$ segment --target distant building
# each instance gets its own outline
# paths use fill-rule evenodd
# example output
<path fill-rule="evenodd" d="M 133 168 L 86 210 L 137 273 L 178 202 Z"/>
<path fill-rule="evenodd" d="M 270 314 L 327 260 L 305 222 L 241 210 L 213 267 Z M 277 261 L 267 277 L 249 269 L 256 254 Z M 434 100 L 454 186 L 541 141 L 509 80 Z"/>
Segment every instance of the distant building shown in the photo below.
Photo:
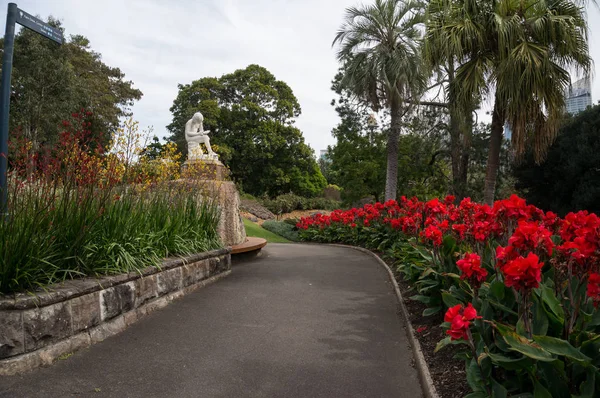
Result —
<path fill-rule="evenodd" d="M 328 155 L 328 150 L 320 150 L 320 154 L 319 159 L 322 160 L 327 161 L 329 160 Z"/>
<path fill-rule="evenodd" d="M 589 78 L 583 78 L 573 83 L 567 91 L 566 94 L 566 109 L 568 113 L 572 114 L 576 114 L 586 109 L 587 107 L 592 105 L 591 90 L 591 83 Z"/>

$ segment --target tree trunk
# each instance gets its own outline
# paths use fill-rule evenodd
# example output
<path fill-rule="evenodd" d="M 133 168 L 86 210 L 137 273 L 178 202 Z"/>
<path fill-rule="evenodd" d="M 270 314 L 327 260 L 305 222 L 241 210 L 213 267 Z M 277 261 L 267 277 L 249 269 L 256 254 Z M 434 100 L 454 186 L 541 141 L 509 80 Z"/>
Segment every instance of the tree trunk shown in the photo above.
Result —
<path fill-rule="evenodd" d="M 399 137 L 401 129 L 401 110 L 400 101 L 396 98 L 392 98 L 390 109 L 391 117 L 391 127 L 388 135 L 387 146 L 387 166 L 386 177 L 385 200 L 396 199 L 397 195 L 398 168 Z"/>
<path fill-rule="evenodd" d="M 459 191 L 456 195 L 457 199 L 461 200 L 466 197 L 467 192 L 468 176 L 469 159 L 471 148 L 472 139 L 473 119 L 472 109 L 469 108 L 465 114 L 462 126 L 462 143 L 460 164 L 459 171 L 459 175 L 457 180 L 457 184 L 459 188 Z"/>
<path fill-rule="evenodd" d="M 492 206 L 494 199 L 497 177 L 499 166 L 499 160 L 502 141 L 505 116 L 504 106 L 496 94 L 492 118 L 491 131 L 488 156 L 484 193 L 484 202 Z"/>

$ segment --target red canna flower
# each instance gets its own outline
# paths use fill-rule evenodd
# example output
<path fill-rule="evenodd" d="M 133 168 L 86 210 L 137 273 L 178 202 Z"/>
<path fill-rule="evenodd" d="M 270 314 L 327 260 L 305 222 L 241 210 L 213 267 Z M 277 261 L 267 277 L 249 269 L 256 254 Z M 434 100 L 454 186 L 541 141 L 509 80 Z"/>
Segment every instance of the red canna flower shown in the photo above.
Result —
<path fill-rule="evenodd" d="M 479 255 L 475 253 L 467 253 L 462 259 L 457 261 L 457 267 L 462 271 L 461 279 L 468 279 L 477 284 L 483 282 L 486 278 L 488 274 L 487 270 L 481 267 L 481 259 Z"/>
<path fill-rule="evenodd" d="M 470 302 L 465 309 L 462 303 L 448 309 L 444 317 L 444 321 L 450 323 L 450 329 L 445 332 L 451 337 L 451 340 L 459 340 L 461 339 L 468 340 L 468 332 L 471 322 L 475 319 L 479 319 L 483 317 L 477 315 L 477 312 Z"/>
<path fill-rule="evenodd" d="M 505 278 L 504 282 L 507 287 L 513 287 L 518 290 L 527 290 L 538 287 L 541 280 L 541 270 L 544 264 L 543 262 L 539 262 L 539 257 L 533 253 L 531 251 L 526 258 L 520 256 L 508 262 L 501 270 Z"/>
<path fill-rule="evenodd" d="M 588 278 L 587 291 L 587 296 L 592 298 L 595 307 L 598 308 L 600 301 L 600 273 L 591 273 Z"/>

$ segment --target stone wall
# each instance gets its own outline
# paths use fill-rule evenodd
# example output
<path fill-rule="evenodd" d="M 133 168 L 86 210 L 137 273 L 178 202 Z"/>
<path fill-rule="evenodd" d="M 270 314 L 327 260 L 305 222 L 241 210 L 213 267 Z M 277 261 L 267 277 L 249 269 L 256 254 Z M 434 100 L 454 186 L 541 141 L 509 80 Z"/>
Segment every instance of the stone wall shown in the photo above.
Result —
<path fill-rule="evenodd" d="M 25 294 L 0 298 L 0 375 L 12 375 L 51 363 L 60 356 L 100 341 L 123 330 L 142 317 L 197 288 L 219 279 L 231 273 L 231 262 L 230 249 L 221 249 L 180 259 L 165 260 L 160 267 L 149 267 L 141 272 L 96 278 L 86 278 L 69 281 L 48 287 L 45 292 L 33 295 Z"/>

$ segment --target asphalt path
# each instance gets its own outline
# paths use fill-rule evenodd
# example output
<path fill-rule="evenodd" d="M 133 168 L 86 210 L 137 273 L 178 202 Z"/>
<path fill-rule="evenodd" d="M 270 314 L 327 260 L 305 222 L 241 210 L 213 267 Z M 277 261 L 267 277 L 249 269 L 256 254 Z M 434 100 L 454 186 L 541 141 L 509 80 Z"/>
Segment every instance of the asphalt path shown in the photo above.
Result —
<path fill-rule="evenodd" d="M 416 370 L 412 366 L 413 358 L 388 275 L 371 256 L 348 248 L 297 244 L 269 244 L 257 258 L 235 266 L 229 277 L 192 293 L 153 313 L 121 333 L 53 364 L 21 376 L 0 377 L 0 397 L 290 397 L 294 398 L 333 397 L 399 397 L 416 398 L 422 395 Z"/>

